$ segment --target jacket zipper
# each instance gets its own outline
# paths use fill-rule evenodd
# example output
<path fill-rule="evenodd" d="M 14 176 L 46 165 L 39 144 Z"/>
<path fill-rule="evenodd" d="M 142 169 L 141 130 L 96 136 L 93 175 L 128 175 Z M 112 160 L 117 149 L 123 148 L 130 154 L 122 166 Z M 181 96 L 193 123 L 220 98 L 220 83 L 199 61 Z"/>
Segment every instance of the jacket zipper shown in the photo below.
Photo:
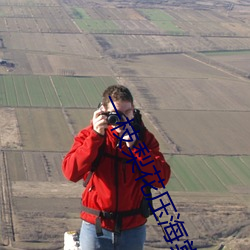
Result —
<path fill-rule="evenodd" d="M 119 164 L 118 159 L 118 144 L 116 147 L 115 160 L 114 164 L 115 170 L 115 177 L 116 195 L 116 207 L 115 212 L 116 216 L 115 221 L 115 227 L 114 234 L 115 232 L 114 239 L 114 248 L 117 244 L 117 234 L 120 234 L 121 227 L 120 229 L 121 217 L 120 219 L 118 210 L 119 200 L 119 182 L 118 177 L 119 179 L 118 170 L 119 170 L 118 167 Z"/>
<path fill-rule="evenodd" d="M 123 176 L 124 183 L 126 183 L 126 165 L 124 161 L 122 161 L 122 164 Z"/>
<path fill-rule="evenodd" d="M 114 182 L 115 180 L 116 194 L 116 212 L 118 212 L 118 202 L 119 194 L 118 189 L 119 187 L 118 176 L 119 178 L 118 173 L 118 147 L 116 147 L 115 160 L 114 164 L 115 172 L 115 178 Z"/>

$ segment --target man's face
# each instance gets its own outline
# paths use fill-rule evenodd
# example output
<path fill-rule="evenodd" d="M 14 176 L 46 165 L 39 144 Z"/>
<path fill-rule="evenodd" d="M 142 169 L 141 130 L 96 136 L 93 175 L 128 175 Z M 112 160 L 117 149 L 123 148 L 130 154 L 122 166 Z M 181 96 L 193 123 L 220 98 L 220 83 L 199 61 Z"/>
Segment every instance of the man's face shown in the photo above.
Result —
<path fill-rule="evenodd" d="M 121 112 L 130 120 L 135 116 L 133 114 L 134 108 L 131 102 L 127 101 L 114 101 L 114 104 L 117 110 Z M 107 111 L 110 112 L 114 112 L 115 110 L 111 102 L 109 102 L 107 107 Z M 116 129 L 117 132 L 120 133 L 122 132 L 122 127 Z M 124 117 L 123 116 L 123 120 L 126 121 L 126 118 Z M 116 125 L 112 125 L 112 127 L 117 127 Z"/>

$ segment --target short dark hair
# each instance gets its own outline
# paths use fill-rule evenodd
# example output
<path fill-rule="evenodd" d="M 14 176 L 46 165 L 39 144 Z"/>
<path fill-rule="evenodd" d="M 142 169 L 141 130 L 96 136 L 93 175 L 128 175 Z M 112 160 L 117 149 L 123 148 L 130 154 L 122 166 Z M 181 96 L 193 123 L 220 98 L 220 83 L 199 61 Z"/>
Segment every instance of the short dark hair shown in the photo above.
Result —
<path fill-rule="evenodd" d="M 109 96 L 111 97 L 113 101 L 127 101 L 132 103 L 133 106 L 133 97 L 131 93 L 128 88 L 122 85 L 116 84 L 118 85 L 113 85 L 109 86 L 106 90 L 104 90 L 102 97 L 102 103 L 106 109 L 107 107 L 107 106 L 110 101 Z"/>

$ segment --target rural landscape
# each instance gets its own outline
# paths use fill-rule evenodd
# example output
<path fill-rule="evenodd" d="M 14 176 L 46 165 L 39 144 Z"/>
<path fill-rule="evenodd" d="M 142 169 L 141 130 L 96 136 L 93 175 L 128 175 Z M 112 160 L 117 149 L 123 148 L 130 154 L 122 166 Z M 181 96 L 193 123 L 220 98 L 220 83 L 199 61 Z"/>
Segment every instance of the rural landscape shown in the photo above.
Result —
<path fill-rule="evenodd" d="M 81 182 L 71 183 L 64 178 L 61 169 L 62 159 L 71 146 L 75 135 L 83 128 L 88 125 L 106 87 L 118 83 L 129 87 L 134 96 L 136 107 L 141 110 L 146 127 L 155 134 L 165 158 L 170 165 L 172 173 L 169 183 L 164 190 L 160 189 L 154 192 L 153 196 L 168 191 L 177 209 L 160 218 L 166 221 L 172 216 L 176 217 L 178 211 L 188 234 L 172 244 L 164 240 L 164 232 L 152 215 L 148 220 L 145 250 L 172 249 L 181 249 L 187 239 L 193 242 L 192 249 L 211 250 L 250 250 L 250 0 L 215 1 L 211 0 L 23 0 L 0 0 L 0 202 L 0 250 L 63 250 L 64 232 L 80 228 L 80 199 L 83 187 Z M 169 202 L 168 197 L 164 196 L 164 203 Z M 156 199 L 154 205 L 160 207 Z"/>

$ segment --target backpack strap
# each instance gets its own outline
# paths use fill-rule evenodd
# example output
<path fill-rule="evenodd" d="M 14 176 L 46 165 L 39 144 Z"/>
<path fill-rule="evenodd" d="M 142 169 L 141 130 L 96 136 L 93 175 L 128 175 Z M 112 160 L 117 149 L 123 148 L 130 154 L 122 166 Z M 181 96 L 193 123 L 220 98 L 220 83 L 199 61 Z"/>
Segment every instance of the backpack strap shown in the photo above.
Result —
<path fill-rule="evenodd" d="M 96 227 L 96 232 L 97 236 L 102 236 L 103 234 L 101 224 L 101 219 L 108 219 L 117 220 L 116 223 L 115 231 L 116 233 L 120 233 L 121 228 L 122 224 L 122 219 L 125 217 L 137 215 L 142 213 L 141 207 L 137 209 L 135 209 L 119 212 L 109 212 L 93 209 L 82 205 L 82 211 L 97 216 L 95 225 Z"/>
<path fill-rule="evenodd" d="M 133 125 L 135 131 L 139 130 L 139 140 L 143 141 L 145 137 L 145 133 L 146 129 L 142 121 L 142 116 L 139 109 L 134 109 L 134 119 L 131 124 L 132 124 L 132 127 Z"/>

